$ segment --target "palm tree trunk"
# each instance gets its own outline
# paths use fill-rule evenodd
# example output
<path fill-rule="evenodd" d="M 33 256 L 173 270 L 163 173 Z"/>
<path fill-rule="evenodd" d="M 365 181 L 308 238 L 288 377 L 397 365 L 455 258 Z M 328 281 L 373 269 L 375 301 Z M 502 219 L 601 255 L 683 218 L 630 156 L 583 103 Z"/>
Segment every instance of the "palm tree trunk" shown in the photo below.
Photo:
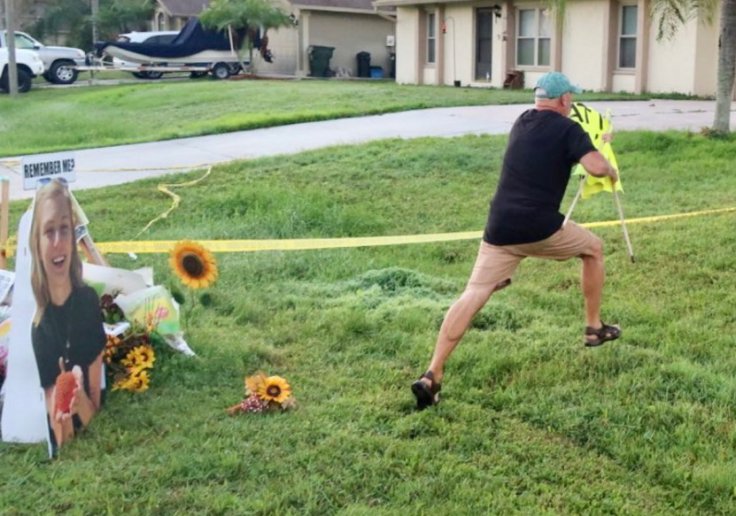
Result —
<path fill-rule="evenodd" d="M 723 0 L 721 12 L 720 28 L 717 87 L 716 98 L 716 109 L 713 130 L 722 133 L 728 133 L 730 129 L 730 113 L 736 75 L 736 0 Z"/>

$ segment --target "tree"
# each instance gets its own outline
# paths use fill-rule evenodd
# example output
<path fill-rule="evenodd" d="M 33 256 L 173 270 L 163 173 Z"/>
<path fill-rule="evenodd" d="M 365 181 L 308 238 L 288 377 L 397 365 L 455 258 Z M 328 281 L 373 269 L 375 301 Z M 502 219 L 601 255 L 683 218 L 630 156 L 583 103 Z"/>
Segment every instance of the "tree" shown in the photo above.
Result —
<path fill-rule="evenodd" d="M 713 129 L 718 132 L 725 133 L 730 133 L 730 114 L 732 97 L 736 78 L 736 0 L 723 0 L 721 11 L 721 21 L 719 42 L 718 73 L 716 100 L 716 112 Z"/>
<path fill-rule="evenodd" d="M 148 30 L 149 24 L 152 18 L 155 4 L 152 0 L 101 0 L 100 11 L 98 17 L 98 26 L 102 34 L 105 34 L 108 39 L 116 37 L 118 34 L 129 32 L 135 30 Z"/>
<path fill-rule="evenodd" d="M 716 134 L 726 134 L 730 132 L 730 113 L 733 93 L 736 80 L 736 0 L 721 0 L 719 36 L 717 81 L 715 118 L 712 129 Z M 657 35 L 658 40 L 671 38 L 683 24 L 693 19 L 702 19 L 711 24 L 718 0 L 653 0 L 652 11 L 658 28 Z"/>
<path fill-rule="evenodd" d="M 246 48 L 249 52 L 249 69 L 253 71 L 253 48 L 260 48 L 262 56 L 267 60 L 271 59 L 267 49 L 267 30 L 293 25 L 293 21 L 288 14 L 280 8 L 274 5 L 268 0 L 213 0 L 207 9 L 200 14 L 200 22 L 206 27 L 222 30 L 234 30 L 238 35 L 237 49 L 240 60 L 242 62 L 242 51 Z M 259 33 L 263 29 L 263 34 Z"/>
<path fill-rule="evenodd" d="M 89 0 L 59 0 L 47 8 L 42 16 L 29 30 L 34 36 L 41 40 L 48 35 L 68 31 L 67 44 L 84 49 L 89 49 L 93 48 L 91 17 L 91 9 Z M 153 0 L 100 0 L 100 8 L 98 16 L 97 28 L 101 39 L 114 40 L 118 34 L 138 29 L 146 29 L 154 10 Z"/>

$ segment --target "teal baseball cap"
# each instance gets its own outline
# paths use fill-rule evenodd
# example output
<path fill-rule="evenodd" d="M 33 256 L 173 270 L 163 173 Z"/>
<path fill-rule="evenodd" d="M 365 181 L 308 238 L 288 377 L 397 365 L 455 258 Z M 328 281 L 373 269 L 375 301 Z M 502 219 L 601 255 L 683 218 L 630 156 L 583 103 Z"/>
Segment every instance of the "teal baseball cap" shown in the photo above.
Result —
<path fill-rule="evenodd" d="M 578 94 L 582 92 L 581 88 L 570 83 L 569 79 L 563 74 L 559 72 L 549 72 L 540 77 L 536 84 L 534 90 L 536 98 L 545 99 L 555 99 L 560 97 L 566 93 L 573 93 Z"/>

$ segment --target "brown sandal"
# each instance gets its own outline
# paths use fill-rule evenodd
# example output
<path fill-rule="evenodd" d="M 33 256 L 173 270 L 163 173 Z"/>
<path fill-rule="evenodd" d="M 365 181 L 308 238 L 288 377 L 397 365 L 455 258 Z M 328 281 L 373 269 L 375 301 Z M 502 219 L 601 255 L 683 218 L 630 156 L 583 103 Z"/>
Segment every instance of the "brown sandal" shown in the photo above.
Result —
<path fill-rule="evenodd" d="M 601 328 L 594 328 L 589 326 L 585 328 L 585 336 L 584 345 L 588 347 L 594 347 L 599 346 L 606 342 L 618 339 L 621 335 L 621 329 L 615 325 L 607 325 L 601 321 Z M 593 339 L 588 339 L 589 336 L 596 337 Z"/>
<path fill-rule="evenodd" d="M 411 385 L 411 389 L 417 401 L 417 409 L 422 410 L 428 407 L 439 403 L 439 393 L 441 390 L 441 384 L 435 381 L 432 371 L 426 371 L 420 378 Z M 426 379 L 430 381 L 429 385 L 421 379 Z"/>

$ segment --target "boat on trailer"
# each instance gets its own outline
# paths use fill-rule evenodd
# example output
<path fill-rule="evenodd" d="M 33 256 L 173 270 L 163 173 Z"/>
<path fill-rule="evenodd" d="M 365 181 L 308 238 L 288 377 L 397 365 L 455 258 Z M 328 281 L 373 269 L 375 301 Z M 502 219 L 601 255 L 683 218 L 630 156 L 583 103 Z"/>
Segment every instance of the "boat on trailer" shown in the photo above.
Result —
<path fill-rule="evenodd" d="M 242 64 L 249 64 L 247 59 L 243 63 L 239 58 L 236 49 L 241 47 L 246 31 L 217 31 L 204 28 L 198 18 L 191 18 L 172 41 L 168 43 L 138 43 L 118 41 L 100 42 L 95 44 L 96 52 L 98 57 L 108 56 L 139 64 L 147 69 L 168 70 L 174 71 L 173 67 L 196 67 L 210 72 L 215 78 L 224 79 L 240 71 Z M 268 40 L 257 35 L 251 35 L 254 48 L 258 48 L 264 59 L 270 62 L 271 55 L 263 43 Z"/>

